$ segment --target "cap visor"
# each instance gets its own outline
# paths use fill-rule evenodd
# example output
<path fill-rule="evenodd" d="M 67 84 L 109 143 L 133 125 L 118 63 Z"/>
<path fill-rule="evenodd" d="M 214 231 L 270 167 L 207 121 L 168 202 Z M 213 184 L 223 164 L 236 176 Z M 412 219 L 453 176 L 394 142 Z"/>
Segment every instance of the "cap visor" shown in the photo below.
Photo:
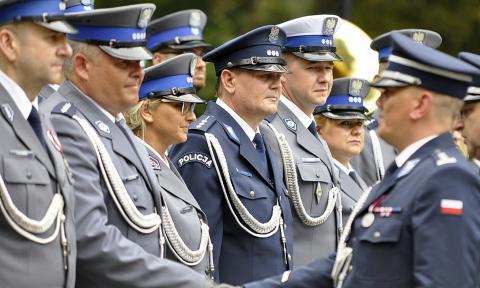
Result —
<path fill-rule="evenodd" d="M 329 111 L 331 112 L 323 112 L 322 114 L 323 116 L 331 119 L 340 120 L 365 120 L 369 118 L 363 113 L 356 111 L 343 111 L 333 112 Z"/>
<path fill-rule="evenodd" d="M 476 95 L 468 94 L 467 95 L 464 99 L 465 102 L 469 102 L 480 101 L 480 95 Z"/>
<path fill-rule="evenodd" d="M 150 52 L 144 47 L 140 47 L 118 48 L 114 48 L 100 45 L 99 48 L 101 49 L 106 53 L 115 58 L 116 58 L 135 61 L 136 60 L 148 60 L 152 59 L 152 56 Z"/>
<path fill-rule="evenodd" d="M 333 52 L 323 52 L 309 53 L 293 52 L 294 55 L 303 59 L 310 61 L 319 61 L 317 62 L 324 61 L 343 61 L 343 59 L 335 53 Z"/>
<path fill-rule="evenodd" d="M 268 64 L 264 65 L 246 66 L 238 66 L 238 68 L 246 69 L 249 70 L 262 71 L 278 73 L 288 73 L 289 71 L 286 66 L 278 64 Z"/>
<path fill-rule="evenodd" d="M 374 87 L 378 88 L 397 87 L 403 87 L 411 85 L 411 84 L 404 82 L 396 80 L 389 78 L 384 78 L 384 77 L 370 83 L 371 86 Z"/>
<path fill-rule="evenodd" d="M 64 21 L 55 21 L 46 23 L 42 22 L 34 22 L 37 24 L 45 28 L 62 33 L 75 34 L 79 32 L 72 26 L 66 22 Z"/>
<path fill-rule="evenodd" d="M 212 50 L 212 45 L 203 41 L 195 40 L 196 41 L 191 41 L 177 45 L 169 45 L 169 48 L 176 50 L 184 50 L 198 48 L 203 48 L 205 52 Z"/>
<path fill-rule="evenodd" d="M 163 98 L 180 102 L 199 103 L 205 103 L 205 101 L 195 94 L 187 94 L 183 95 L 177 96 L 170 95 L 172 96 L 167 96 L 163 97 Z"/>

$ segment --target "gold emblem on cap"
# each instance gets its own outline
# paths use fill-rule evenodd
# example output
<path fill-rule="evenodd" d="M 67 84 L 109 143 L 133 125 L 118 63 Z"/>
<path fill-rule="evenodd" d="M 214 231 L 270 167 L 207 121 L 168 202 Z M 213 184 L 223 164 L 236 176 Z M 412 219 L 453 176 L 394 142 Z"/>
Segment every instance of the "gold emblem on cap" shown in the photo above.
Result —
<path fill-rule="evenodd" d="M 349 93 L 353 96 L 359 96 L 361 95 L 361 91 L 363 86 L 363 82 L 362 81 L 358 79 L 355 79 L 351 81 L 350 85 L 350 89 Z"/>
<path fill-rule="evenodd" d="M 278 41 L 278 37 L 280 30 L 277 26 L 273 26 L 271 29 L 269 36 L 269 38 L 268 38 L 271 43 L 274 43 Z"/>
<path fill-rule="evenodd" d="M 323 30 L 323 34 L 329 36 L 334 34 L 335 28 L 337 23 L 337 19 L 332 17 L 325 18 Z"/>
<path fill-rule="evenodd" d="M 423 32 L 414 32 L 412 35 L 412 39 L 416 42 L 420 44 L 423 44 L 425 39 L 425 33 Z"/>
<path fill-rule="evenodd" d="M 137 25 L 140 28 L 145 28 L 148 24 L 150 20 L 153 13 L 153 9 L 151 8 L 146 8 L 141 11 Z"/>

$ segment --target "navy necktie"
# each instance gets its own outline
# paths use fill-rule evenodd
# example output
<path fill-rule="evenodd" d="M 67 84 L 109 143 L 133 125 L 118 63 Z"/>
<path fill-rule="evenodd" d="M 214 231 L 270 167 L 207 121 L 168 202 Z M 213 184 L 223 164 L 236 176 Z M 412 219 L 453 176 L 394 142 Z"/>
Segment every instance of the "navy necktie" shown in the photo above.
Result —
<path fill-rule="evenodd" d="M 33 105 L 32 109 L 29 116 L 28 116 L 27 120 L 34 131 L 38 139 L 47 152 L 47 148 L 44 136 L 43 135 L 41 120 L 40 116 L 37 110 Z"/>
<path fill-rule="evenodd" d="M 316 130 L 316 125 L 315 121 L 312 121 L 310 125 L 309 125 L 307 129 L 318 139 L 319 138 L 318 134 Z"/>
<path fill-rule="evenodd" d="M 358 177 L 355 171 L 351 170 L 348 175 L 350 176 L 359 187 L 361 187 Z"/>
<path fill-rule="evenodd" d="M 253 141 L 255 148 L 259 155 L 258 155 L 262 166 L 261 170 L 267 173 L 266 175 L 269 175 L 269 169 L 265 147 L 265 143 L 264 143 L 262 135 L 260 133 L 256 133 L 254 137 Z"/>

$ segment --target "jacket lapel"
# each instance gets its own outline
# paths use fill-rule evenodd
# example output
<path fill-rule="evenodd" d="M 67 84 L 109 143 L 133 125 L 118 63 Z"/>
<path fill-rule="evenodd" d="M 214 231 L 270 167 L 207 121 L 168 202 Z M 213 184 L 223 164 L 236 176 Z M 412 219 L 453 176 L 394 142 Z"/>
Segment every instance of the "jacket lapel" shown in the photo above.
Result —
<path fill-rule="evenodd" d="M 0 106 L 2 111 L 2 115 L 6 118 L 6 122 L 8 122 L 17 136 L 25 146 L 33 152 L 34 152 L 35 156 L 46 168 L 49 174 L 54 178 L 56 178 L 54 168 L 48 155 L 44 148 L 36 136 L 35 132 L 26 119 L 24 119 L 15 103 L 6 90 L 0 85 Z M 48 141 L 44 129 L 42 129 L 44 138 Z M 41 123 L 44 128 L 45 123 Z"/>

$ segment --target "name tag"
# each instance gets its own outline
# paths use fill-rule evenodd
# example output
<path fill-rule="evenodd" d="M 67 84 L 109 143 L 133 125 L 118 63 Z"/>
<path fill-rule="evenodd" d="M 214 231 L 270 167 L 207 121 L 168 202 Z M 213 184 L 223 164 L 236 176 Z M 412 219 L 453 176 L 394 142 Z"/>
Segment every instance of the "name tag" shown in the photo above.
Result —
<path fill-rule="evenodd" d="M 35 155 L 34 152 L 33 152 L 29 150 L 18 150 L 14 149 L 9 151 L 10 155 L 17 157 L 28 158 L 34 158 Z"/>
<path fill-rule="evenodd" d="M 305 163 L 317 163 L 321 161 L 319 158 L 315 158 L 316 157 L 312 158 L 301 158 L 302 162 Z"/>

